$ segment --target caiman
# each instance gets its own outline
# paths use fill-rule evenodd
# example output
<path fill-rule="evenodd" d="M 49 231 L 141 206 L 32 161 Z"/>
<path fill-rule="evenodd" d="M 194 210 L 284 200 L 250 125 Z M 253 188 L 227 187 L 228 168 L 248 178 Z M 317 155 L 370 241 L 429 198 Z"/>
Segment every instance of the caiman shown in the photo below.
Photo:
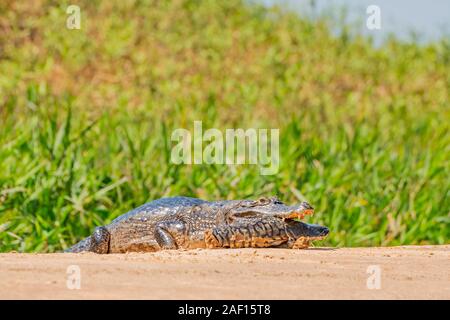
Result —
<path fill-rule="evenodd" d="M 120 216 L 107 225 L 95 228 L 94 232 L 88 237 L 66 250 L 66 252 L 81 252 L 85 251 L 103 254 L 109 253 L 146 252 L 167 249 L 223 248 L 273 247 L 294 248 L 307 248 L 313 240 L 323 239 L 329 232 L 327 227 L 297 221 L 314 212 L 313 206 L 306 202 L 290 206 L 285 204 L 276 197 L 247 200 L 208 201 L 187 197 L 172 197 L 159 199 L 148 203 Z"/>

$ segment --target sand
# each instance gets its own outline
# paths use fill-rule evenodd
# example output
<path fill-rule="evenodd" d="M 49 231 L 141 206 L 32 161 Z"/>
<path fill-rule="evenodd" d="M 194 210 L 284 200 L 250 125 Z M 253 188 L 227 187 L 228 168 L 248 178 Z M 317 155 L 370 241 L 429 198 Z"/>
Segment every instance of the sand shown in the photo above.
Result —
<path fill-rule="evenodd" d="M 0 253 L 0 299 L 7 299 L 450 299 L 450 245 L 438 246 L 413 246 L 378 248 L 312 248 L 305 250 L 273 249 L 231 249 L 175 251 L 162 251 L 154 253 L 141 253 L 98 255 L 90 253 L 74 254 L 65 253 L 45 254 Z"/>

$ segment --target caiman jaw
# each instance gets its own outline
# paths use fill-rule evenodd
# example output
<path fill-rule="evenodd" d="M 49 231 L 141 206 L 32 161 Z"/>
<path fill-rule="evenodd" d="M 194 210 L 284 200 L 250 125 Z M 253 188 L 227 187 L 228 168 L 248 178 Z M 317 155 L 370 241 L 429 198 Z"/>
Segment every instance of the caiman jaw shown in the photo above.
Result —
<path fill-rule="evenodd" d="M 314 211 L 313 209 L 304 209 L 306 210 L 298 211 L 294 212 L 286 217 L 284 218 L 287 219 L 297 219 L 301 220 L 307 215 L 311 215 L 315 212 Z"/>

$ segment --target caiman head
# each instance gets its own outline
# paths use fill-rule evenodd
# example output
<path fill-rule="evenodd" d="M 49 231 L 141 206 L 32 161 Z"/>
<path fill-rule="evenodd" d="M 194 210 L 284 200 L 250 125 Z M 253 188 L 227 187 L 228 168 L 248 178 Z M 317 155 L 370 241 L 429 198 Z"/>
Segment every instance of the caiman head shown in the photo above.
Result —
<path fill-rule="evenodd" d="M 313 215 L 314 209 L 308 202 L 302 202 L 299 204 L 290 206 L 285 204 L 276 197 L 270 198 L 261 198 L 255 201 L 249 200 L 245 200 L 240 202 L 231 209 L 229 213 L 232 220 L 248 219 L 256 221 L 262 221 L 271 225 L 273 230 L 275 228 L 283 229 L 289 240 L 285 245 L 294 248 L 306 248 L 310 245 L 311 241 L 324 239 L 328 235 L 329 231 L 327 227 L 318 225 L 305 223 L 297 220 L 303 219 L 307 215 Z M 263 235 L 264 238 L 270 235 Z"/>
<path fill-rule="evenodd" d="M 268 215 L 282 219 L 303 219 L 307 215 L 311 215 L 314 213 L 314 209 L 308 202 L 302 202 L 299 204 L 290 206 L 285 204 L 276 197 L 268 198 L 264 197 L 257 200 L 244 200 L 239 202 L 231 208 L 229 215 L 237 218 L 242 217 L 249 217 L 261 215 Z"/>

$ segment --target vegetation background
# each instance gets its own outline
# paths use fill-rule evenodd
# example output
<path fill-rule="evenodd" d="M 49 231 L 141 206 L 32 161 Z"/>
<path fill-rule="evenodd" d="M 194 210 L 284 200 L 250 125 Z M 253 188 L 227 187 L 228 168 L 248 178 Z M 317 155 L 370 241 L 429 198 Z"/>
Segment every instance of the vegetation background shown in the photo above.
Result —
<path fill-rule="evenodd" d="M 90 233 L 95 226 L 106 224 L 119 215 L 147 201 L 166 196 L 182 195 L 213 199 L 253 198 L 275 194 L 288 203 L 306 199 L 315 206 L 317 214 L 310 220 L 330 226 L 331 234 L 322 245 L 355 246 L 449 243 L 450 223 L 449 177 L 450 145 L 449 126 L 450 44 L 448 39 L 425 45 L 401 42 L 393 38 L 377 48 L 370 39 L 353 34 L 345 25 L 336 36 L 327 17 L 314 20 L 278 9 L 236 0 L 219 1 L 76 1 L 81 9 L 81 30 L 68 30 L 66 25 L 68 1 L 28 1 L 2 0 L 0 6 L 0 250 L 53 252 L 67 247 Z M 280 174 L 262 177 L 257 166 L 195 165 L 175 165 L 170 163 L 171 133 L 176 128 L 192 129 L 194 120 L 202 120 L 204 128 L 280 128 Z"/>

